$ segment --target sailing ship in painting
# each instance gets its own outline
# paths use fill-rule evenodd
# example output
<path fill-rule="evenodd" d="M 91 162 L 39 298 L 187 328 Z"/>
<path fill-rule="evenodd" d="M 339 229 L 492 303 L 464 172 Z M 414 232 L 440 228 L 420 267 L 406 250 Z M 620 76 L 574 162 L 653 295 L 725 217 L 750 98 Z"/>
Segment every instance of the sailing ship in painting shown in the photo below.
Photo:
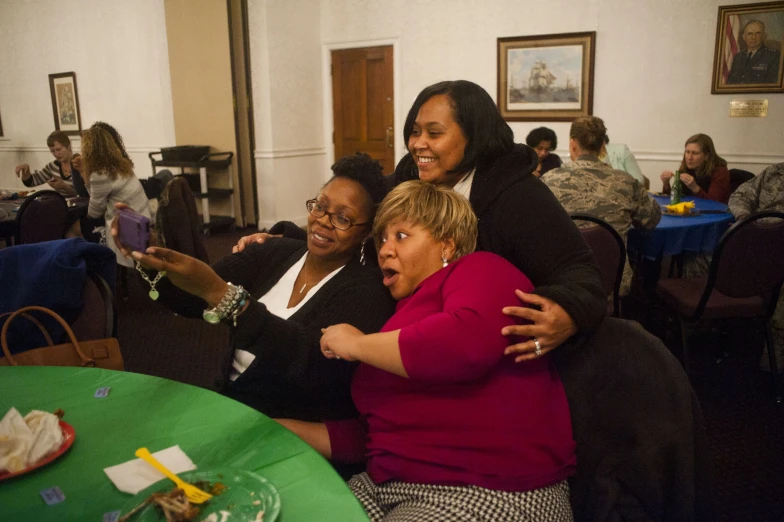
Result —
<path fill-rule="evenodd" d="M 548 67 L 546 61 L 537 59 L 531 68 L 527 83 L 523 81 L 516 83 L 517 78 L 513 75 L 509 90 L 509 103 L 528 103 L 579 102 L 579 86 L 573 83 L 568 73 L 563 83 L 559 84 L 558 79 Z"/>

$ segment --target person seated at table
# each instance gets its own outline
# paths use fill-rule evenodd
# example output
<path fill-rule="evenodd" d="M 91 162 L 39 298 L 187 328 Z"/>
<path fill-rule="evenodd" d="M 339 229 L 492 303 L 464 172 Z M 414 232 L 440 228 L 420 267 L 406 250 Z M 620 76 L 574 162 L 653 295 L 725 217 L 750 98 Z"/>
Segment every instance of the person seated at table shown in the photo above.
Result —
<path fill-rule="evenodd" d="M 503 314 L 501 310 L 518 302 L 513 289 L 534 290 L 531 281 L 504 258 L 488 252 L 475 252 L 478 222 L 469 202 L 448 187 L 415 180 L 397 185 L 382 203 L 374 227 L 374 237 L 385 284 L 398 302 L 397 310 L 378 334 L 365 334 L 351 325 L 337 324 L 326 328 L 320 344 L 326 358 L 361 362 L 351 385 L 360 418 L 319 424 L 280 419 L 280 423 L 296 433 L 328 459 L 339 462 L 367 461 L 367 471 L 353 477 L 348 483 L 372 520 L 510 520 L 572 520 L 567 479 L 575 470 L 575 444 L 572 438 L 570 413 L 561 380 L 547 355 L 520 366 L 504 355 L 510 342 L 501 329 L 520 320 Z"/>
<path fill-rule="evenodd" d="M 97 123 L 82 133 L 82 150 L 84 171 L 89 182 L 90 197 L 87 217 L 91 219 L 103 218 L 105 225 L 101 240 L 114 251 L 119 265 L 132 267 L 134 263 L 123 254 L 112 236 L 106 232 L 116 214 L 115 203 L 123 203 L 136 212 L 149 219 L 150 215 L 149 204 L 141 184 L 134 174 L 132 162 L 123 155 L 111 133 Z"/>
<path fill-rule="evenodd" d="M 598 159 L 606 138 L 606 128 L 602 119 L 591 116 L 577 118 L 570 127 L 569 149 L 572 163 L 551 171 L 542 179 L 568 213 L 581 212 L 592 214 L 608 222 L 620 235 L 626 244 L 629 230 L 633 227 L 647 230 L 655 228 L 661 218 L 661 207 L 647 192 L 643 184 L 623 171 L 614 168 Z M 619 295 L 627 296 L 631 285 L 632 271 L 627 258 L 625 265 Z"/>
<path fill-rule="evenodd" d="M 683 190 L 683 195 L 709 199 L 727 204 L 730 194 L 730 174 L 727 168 L 727 162 L 717 154 L 713 141 L 707 134 L 695 134 L 687 139 L 683 158 L 679 168 L 681 185 L 689 190 Z M 660 176 L 663 183 L 662 193 L 671 194 L 671 180 L 674 176 L 673 172 L 665 171 Z"/>
<path fill-rule="evenodd" d="M 784 162 L 768 167 L 756 177 L 742 184 L 729 198 L 729 209 L 738 221 L 760 212 L 767 211 L 784 212 Z M 781 292 L 774 312 L 770 322 L 777 361 L 784 361 L 784 292 Z M 766 371 L 770 371 L 767 352 L 763 352 L 761 364 Z"/>
<path fill-rule="evenodd" d="M 20 177 L 25 186 L 32 187 L 48 183 L 49 187 L 66 197 L 88 196 L 79 168 L 79 154 L 73 155 L 69 138 L 63 131 L 54 131 L 48 136 L 46 141 L 50 151 L 56 159 L 39 170 L 31 172 L 29 164 L 20 164 L 15 168 L 16 175 Z"/>
<path fill-rule="evenodd" d="M 598 158 L 615 169 L 626 172 L 645 186 L 646 180 L 633 154 L 630 150 L 627 145 L 620 143 L 610 143 L 609 137 L 605 136 L 606 139 Z"/>
<path fill-rule="evenodd" d="M 314 421 L 352 418 L 357 414 L 350 395 L 351 377 L 356 365 L 348 361 L 328 361 L 322 357 L 319 346 L 322 328 L 338 323 L 348 323 L 364 332 L 377 332 L 394 311 L 394 303 L 384 285 L 377 265 L 368 262 L 365 243 L 370 233 L 376 209 L 385 193 L 381 166 L 365 153 L 339 159 L 332 167 L 334 175 L 306 205 L 308 211 L 307 242 L 280 237 L 248 245 L 242 252 L 223 258 L 211 267 L 194 258 L 164 248 L 150 248 L 147 255 L 132 253 L 142 267 L 166 272 L 166 278 L 159 282 L 160 300 L 180 315 L 209 319 L 224 316 L 232 327 L 232 347 L 227 352 L 222 392 L 272 417 L 286 417 Z M 226 296 L 242 294 L 250 294 L 242 308 L 227 308 Z M 233 322 L 233 311 L 237 311 L 236 326 Z"/>
<path fill-rule="evenodd" d="M 526 137 L 526 144 L 535 150 L 538 160 L 537 166 L 533 173 L 535 176 L 540 177 L 550 170 L 561 166 L 562 162 L 560 157 L 551 151 L 557 149 L 557 137 L 555 133 L 552 129 L 545 127 L 539 127 L 532 130 Z"/>

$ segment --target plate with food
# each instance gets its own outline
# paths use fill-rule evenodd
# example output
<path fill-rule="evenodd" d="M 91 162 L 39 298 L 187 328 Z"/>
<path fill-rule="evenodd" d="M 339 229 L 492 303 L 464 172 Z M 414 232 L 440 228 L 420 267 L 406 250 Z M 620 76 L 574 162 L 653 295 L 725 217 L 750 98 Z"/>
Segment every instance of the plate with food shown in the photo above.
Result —
<path fill-rule="evenodd" d="M 191 504 L 180 490 L 167 479 L 159 481 L 138 493 L 123 506 L 122 515 L 118 522 L 154 522 L 172 520 L 190 520 L 196 522 L 272 522 L 277 520 L 281 507 L 280 497 L 274 485 L 261 475 L 250 471 L 228 468 L 209 470 L 196 470 L 177 474 L 181 479 L 213 495 L 211 499 L 202 504 Z"/>
<path fill-rule="evenodd" d="M 75 439 L 75 432 L 73 427 L 64 421 L 59 420 L 59 425 L 62 431 L 63 439 L 61 444 L 55 449 L 34 463 L 17 472 L 10 473 L 6 471 L 0 472 L 0 481 L 9 479 L 31 472 L 52 462 L 65 454 L 72 445 Z"/>
<path fill-rule="evenodd" d="M 662 208 L 662 215 L 677 217 L 695 217 L 700 215 L 700 211 L 692 209 L 687 209 L 682 212 L 672 211 L 666 208 Z"/>

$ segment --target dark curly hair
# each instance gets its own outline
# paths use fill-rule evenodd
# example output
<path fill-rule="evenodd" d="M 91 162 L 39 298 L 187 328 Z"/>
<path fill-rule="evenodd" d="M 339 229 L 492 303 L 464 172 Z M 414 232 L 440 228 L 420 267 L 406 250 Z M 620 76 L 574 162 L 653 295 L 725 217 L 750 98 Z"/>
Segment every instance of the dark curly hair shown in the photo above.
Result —
<path fill-rule="evenodd" d="M 343 178 L 350 179 L 360 184 L 368 195 L 370 200 L 370 221 L 374 218 L 377 208 L 386 195 L 387 191 L 383 175 L 383 170 L 379 163 L 371 158 L 368 154 L 356 152 L 356 154 L 343 157 L 334 163 L 331 168 L 334 174 L 333 178 L 325 184 L 325 186 L 331 182 L 334 178 Z"/>
<path fill-rule="evenodd" d="M 545 127 L 539 127 L 532 130 L 526 137 L 526 143 L 530 148 L 535 148 L 543 141 L 547 141 L 551 143 L 551 150 L 555 150 L 557 147 L 557 135 L 552 129 Z"/>

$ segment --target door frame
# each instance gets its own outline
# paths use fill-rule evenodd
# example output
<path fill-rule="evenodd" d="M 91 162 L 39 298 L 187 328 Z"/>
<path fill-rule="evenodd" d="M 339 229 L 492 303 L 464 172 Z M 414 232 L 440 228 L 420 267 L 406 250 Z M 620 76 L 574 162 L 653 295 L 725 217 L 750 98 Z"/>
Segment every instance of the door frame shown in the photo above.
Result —
<path fill-rule="evenodd" d="M 394 113 L 393 118 L 395 128 L 394 137 L 394 154 L 396 163 L 404 155 L 405 149 L 401 134 L 406 114 L 402 113 L 400 103 L 401 83 L 399 38 L 387 38 L 383 39 L 364 40 L 345 42 L 330 42 L 322 44 L 323 131 L 325 156 L 324 181 L 328 181 L 332 176 L 330 168 L 335 161 L 333 137 L 334 127 L 333 100 L 331 70 L 331 51 L 356 48 L 386 46 L 392 45 L 393 51 L 393 95 L 394 99 L 393 108 Z"/>

